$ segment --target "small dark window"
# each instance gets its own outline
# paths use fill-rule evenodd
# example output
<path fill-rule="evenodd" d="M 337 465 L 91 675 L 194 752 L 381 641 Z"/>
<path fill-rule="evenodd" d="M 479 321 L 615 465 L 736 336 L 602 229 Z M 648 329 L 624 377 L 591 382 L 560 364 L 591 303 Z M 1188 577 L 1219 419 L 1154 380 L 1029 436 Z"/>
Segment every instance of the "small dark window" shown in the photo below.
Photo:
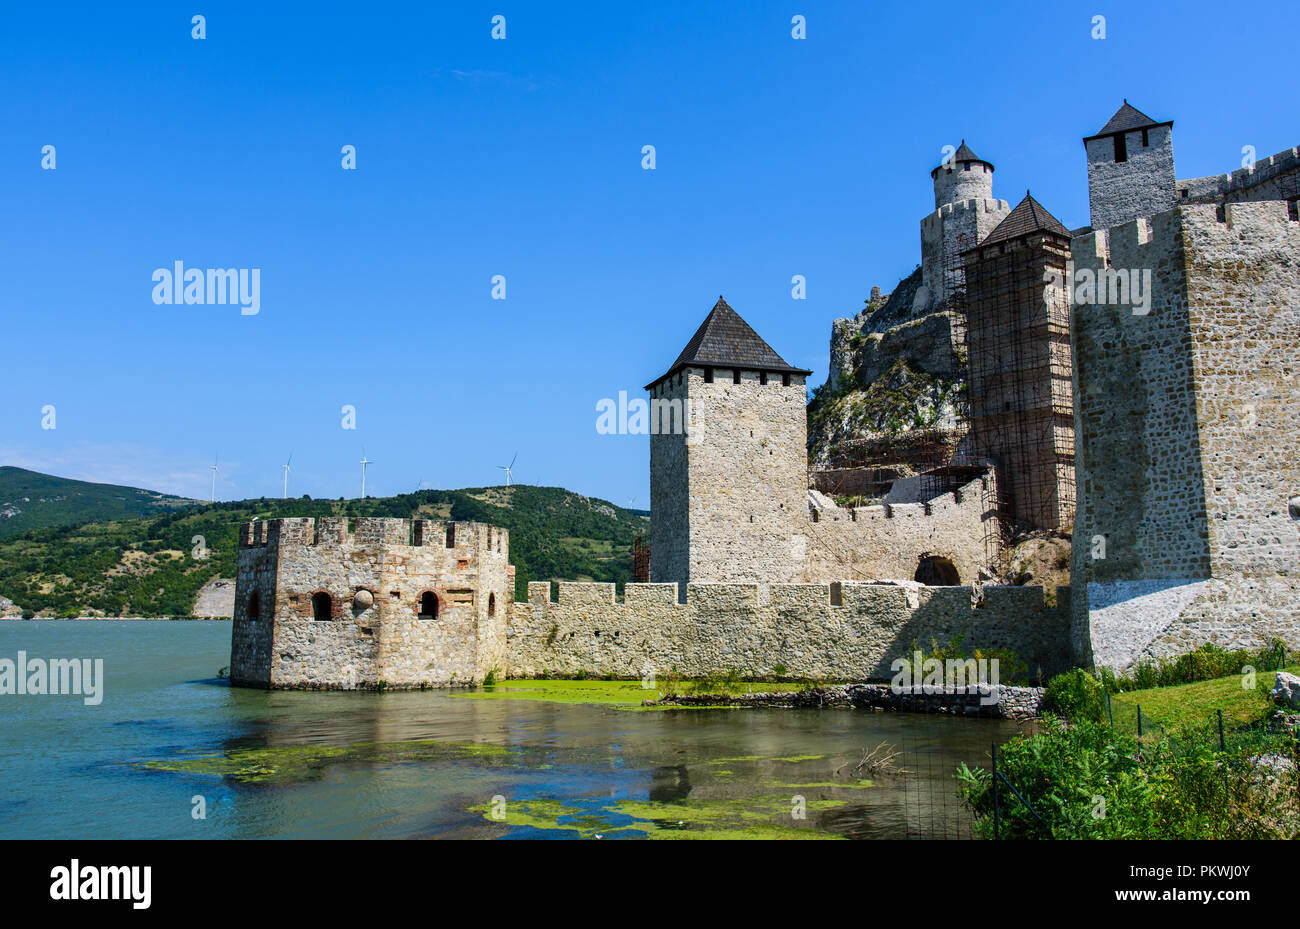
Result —
<path fill-rule="evenodd" d="M 1187 198 L 1189 195 L 1189 190 L 1186 188 L 1184 188 L 1179 191 L 1180 198 Z"/>
<path fill-rule="evenodd" d="M 1142 147 L 1149 147 L 1149 130 L 1145 127 L 1142 131 Z"/>
<path fill-rule="evenodd" d="M 437 595 L 430 591 L 426 591 L 420 596 L 419 618 L 424 619 L 437 619 L 439 608 L 439 603 Z"/>
<path fill-rule="evenodd" d="M 738 368 L 733 371 L 733 384 L 740 384 L 741 380 L 741 372 Z"/>
<path fill-rule="evenodd" d="M 495 603 L 495 594 L 490 592 L 488 601 L 487 614 L 489 618 L 494 617 L 496 608 Z"/>
<path fill-rule="evenodd" d="M 1292 200 L 1287 203 L 1288 211 L 1288 218 L 1292 221 L 1300 221 L 1300 200 Z"/>
<path fill-rule="evenodd" d="M 446 528 L 445 548 L 455 548 L 455 526 L 449 524 Z"/>
<path fill-rule="evenodd" d="M 971 167 L 971 163 L 969 162 L 965 162 L 967 163 L 963 163 L 963 170 L 968 171 L 970 171 Z"/>
<path fill-rule="evenodd" d="M 791 386 L 791 375 L 787 373 L 782 375 L 782 386 L 787 387 Z"/>
<path fill-rule="evenodd" d="M 766 372 L 760 372 L 760 384 L 765 386 L 768 382 L 768 376 Z"/>
<path fill-rule="evenodd" d="M 250 595 L 247 602 L 246 611 L 246 616 L 248 620 L 256 622 L 260 619 L 260 599 L 258 591 L 254 590 Z"/>
<path fill-rule="evenodd" d="M 1118 163 L 1127 161 L 1127 152 L 1126 137 L 1124 133 L 1119 133 L 1114 136 L 1114 160 Z"/>
<path fill-rule="evenodd" d="M 318 592 L 312 596 L 312 600 L 313 616 L 316 621 L 328 621 L 332 619 L 332 599 L 328 593 L 322 592 Z"/>
<path fill-rule="evenodd" d="M 713 383 L 714 379 L 714 372 L 712 368 L 704 368 L 704 383 Z"/>

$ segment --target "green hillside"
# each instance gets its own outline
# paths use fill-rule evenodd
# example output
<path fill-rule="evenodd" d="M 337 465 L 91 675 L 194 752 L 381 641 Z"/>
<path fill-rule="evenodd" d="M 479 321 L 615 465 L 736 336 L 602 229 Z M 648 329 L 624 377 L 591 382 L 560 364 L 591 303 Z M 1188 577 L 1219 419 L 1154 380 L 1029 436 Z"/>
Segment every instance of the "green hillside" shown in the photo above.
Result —
<path fill-rule="evenodd" d="M 560 489 L 518 485 L 448 491 L 425 491 L 393 497 L 358 500 L 264 499 L 192 505 L 140 518 L 102 520 L 37 529 L 0 541 L 0 594 L 27 611 L 60 616 L 84 615 L 89 611 L 110 616 L 173 616 L 190 614 L 197 590 L 214 577 L 234 578 L 237 527 L 253 518 L 266 519 L 284 516 L 415 517 L 489 522 L 509 529 L 511 562 L 516 566 L 517 596 L 523 597 L 528 581 L 553 579 L 625 582 L 631 579 L 630 547 L 636 535 L 649 532 L 649 515 Z M 195 559 L 196 536 L 202 536 L 208 550 L 207 559 Z"/>
<path fill-rule="evenodd" d="M 127 519 L 146 516 L 191 505 L 196 501 L 132 487 L 87 482 L 57 477 L 10 466 L 0 466 L 0 538 L 19 535 L 33 529 L 81 523 L 93 520 Z"/>

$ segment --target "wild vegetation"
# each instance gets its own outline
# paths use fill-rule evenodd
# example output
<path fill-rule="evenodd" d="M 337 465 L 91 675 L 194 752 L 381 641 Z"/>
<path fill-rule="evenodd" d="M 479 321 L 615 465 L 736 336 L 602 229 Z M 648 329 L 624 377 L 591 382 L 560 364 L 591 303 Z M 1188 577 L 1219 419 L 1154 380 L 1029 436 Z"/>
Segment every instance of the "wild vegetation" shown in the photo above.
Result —
<path fill-rule="evenodd" d="M 1279 724 L 1268 692 L 1284 651 L 1278 643 L 1258 651 L 1228 651 L 1209 645 L 1177 658 L 1143 663 L 1124 676 L 1073 671 L 1051 679 L 1045 696 L 1052 711 L 1040 732 L 1012 739 L 998 750 L 997 815 L 993 768 L 960 766 L 957 775 L 960 794 L 975 815 L 977 832 L 988 837 L 1022 838 L 1300 838 L 1300 746 L 1295 731 Z"/>
<path fill-rule="evenodd" d="M 0 538 L 20 535 L 33 529 L 115 519 L 126 519 L 167 512 L 194 504 L 193 500 L 130 487 L 65 479 L 10 466 L 0 466 Z"/>

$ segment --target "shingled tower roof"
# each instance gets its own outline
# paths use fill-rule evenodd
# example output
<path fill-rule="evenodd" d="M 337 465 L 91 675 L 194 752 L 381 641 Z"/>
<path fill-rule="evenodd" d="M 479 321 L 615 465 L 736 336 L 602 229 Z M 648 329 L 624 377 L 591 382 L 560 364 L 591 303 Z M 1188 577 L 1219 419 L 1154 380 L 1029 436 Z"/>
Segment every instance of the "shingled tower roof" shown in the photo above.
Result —
<path fill-rule="evenodd" d="M 1013 239 L 1035 232 L 1050 232 L 1068 239 L 1072 236 L 1071 232 L 1027 192 L 1026 196 L 979 245 L 979 247 Z"/>
<path fill-rule="evenodd" d="M 990 163 L 976 155 L 963 139 L 960 145 L 955 152 L 950 161 L 942 163 L 934 168 L 931 173 L 932 178 L 942 168 L 948 165 L 959 164 L 965 162 L 972 162 L 986 164 L 992 170 L 994 166 Z"/>
<path fill-rule="evenodd" d="M 757 371 L 810 375 L 811 371 L 791 366 L 774 351 L 720 296 L 713 308 L 668 371 L 645 388 L 648 389 L 687 366 L 738 368 Z"/>
<path fill-rule="evenodd" d="M 1096 135 L 1087 137 L 1085 141 L 1125 132 L 1160 126 L 1172 125 L 1172 121 L 1166 122 L 1157 122 L 1128 103 L 1126 98 L 1122 105 L 1105 125 Z"/>

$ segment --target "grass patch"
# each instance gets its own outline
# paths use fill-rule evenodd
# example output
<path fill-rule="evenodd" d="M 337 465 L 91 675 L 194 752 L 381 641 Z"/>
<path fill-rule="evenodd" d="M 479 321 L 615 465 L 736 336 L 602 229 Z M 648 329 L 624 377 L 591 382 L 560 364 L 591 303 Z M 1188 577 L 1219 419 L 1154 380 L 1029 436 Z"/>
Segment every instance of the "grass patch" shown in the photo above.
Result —
<path fill-rule="evenodd" d="M 1116 725 L 1122 725 L 1118 709 L 1123 706 L 1125 724 L 1135 725 L 1137 706 L 1141 707 L 1143 717 L 1157 723 L 1171 733 L 1204 728 L 1216 723 L 1216 710 L 1223 710 L 1225 728 L 1257 723 L 1275 709 L 1268 694 L 1275 678 L 1275 671 L 1258 671 L 1256 677 L 1256 687 L 1244 688 L 1241 674 L 1188 684 L 1131 691 L 1112 696 L 1112 710 L 1116 715 Z M 1291 665 L 1284 670 L 1300 675 L 1300 665 Z"/>
<path fill-rule="evenodd" d="M 471 699 L 529 700 L 570 704 L 600 705 L 629 710 L 740 709 L 745 707 L 728 704 L 722 705 L 668 706 L 642 707 L 642 701 L 660 699 L 662 691 L 657 688 L 644 688 L 640 680 L 546 679 L 527 679 L 498 682 L 490 688 L 452 693 L 452 697 Z M 698 693 L 731 695 L 750 692 L 795 691 L 806 689 L 806 684 L 790 682 L 771 683 L 751 682 L 719 683 Z"/>

